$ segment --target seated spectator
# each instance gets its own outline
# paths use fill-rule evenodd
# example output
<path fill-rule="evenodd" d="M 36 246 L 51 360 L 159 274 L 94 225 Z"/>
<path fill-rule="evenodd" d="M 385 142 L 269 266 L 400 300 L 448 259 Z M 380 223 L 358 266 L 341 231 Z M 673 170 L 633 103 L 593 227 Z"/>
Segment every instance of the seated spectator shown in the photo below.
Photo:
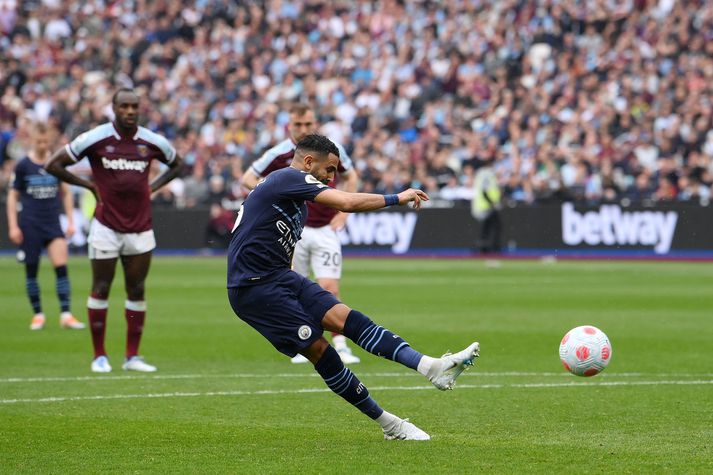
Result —
<path fill-rule="evenodd" d="M 323 2 L 227 2 L 186 1 L 167 9 L 163 2 L 111 3 L 105 8 L 76 0 L 6 2 L 0 25 L 0 195 L 7 195 L 7 163 L 22 156 L 27 146 L 22 123 L 30 118 L 47 118 L 69 138 L 111 119 L 110 94 L 116 84 L 137 88 L 156 107 L 142 112 L 147 127 L 168 135 L 193 169 L 184 179 L 185 190 L 173 187 L 173 201 L 166 195 L 156 200 L 187 207 L 206 206 L 221 193 L 210 191 L 209 176 L 224 176 L 223 190 L 231 188 L 237 162 L 247 164 L 286 135 L 282 103 L 300 101 L 315 104 L 329 132 L 355 157 L 364 190 L 389 189 L 412 183 L 452 189 L 452 177 L 464 184 L 465 169 L 493 159 L 505 201 L 529 203 L 565 199 L 594 203 L 654 198 L 647 181 L 656 183 L 657 199 L 689 200 L 710 194 L 713 153 L 713 48 L 710 36 L 711 2 L 503 2 L 484 0 L 475 8 L 468 2 L 376 2 L 368 8 L 345 9 Z"/>
<path fill-rule="evenodd" d="M 205 177 L 204 167 L 200 164 L 193 167 L 193 173 L 188 175 L 183 179 L 184 187 L 184 202 L 186 208 L 194 208 L 198 206 L 206 205 L 209 201 L 209 187 L 207 179 Z"/>
<path fill-rule="evenodd" d="M 231 233 L 235 220 L 235 213 L 229 210 L 224 209 L 219 203 L 212 203 L 210 206 L 210 218 L 206 228 L 206 247 L 214 249 L 227 249 L 230 241 Z"/>

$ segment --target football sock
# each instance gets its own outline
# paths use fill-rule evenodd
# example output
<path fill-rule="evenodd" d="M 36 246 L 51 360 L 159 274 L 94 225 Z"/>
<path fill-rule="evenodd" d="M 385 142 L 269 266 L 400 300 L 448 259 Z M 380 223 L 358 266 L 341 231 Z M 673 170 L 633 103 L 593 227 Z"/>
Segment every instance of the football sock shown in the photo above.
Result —
<path fill-rule="evenodd" d="M 379 416 L 376 420 L 381 426 L 385 431 L 389 431 L 395 428 L 396 424 L 398 424 L 401 420 L 400 418 L 384 410 L 381 416 Z"/>
<path fill-rule="evenodd" d="M 134 301 L 126 300 L 125 305 L 125 317 L 127 324 L 126 358 L 128 359 L 138 354 L 138 350 L 143 330 L 146 312 L 146 301 Z"/>
<path fill-rule="evenodd" d="M 37 278 L 39 263 L 32 263 L 34 264 L 25 263 L 26 279 L 26 290 L 32 307 L 35 314 L 42 313 L 40 298 L 40 287 Z"/>
<path fill-rule="evenodd" d="M 95 358 L 107 354 L 104 347 L 106 323 L 108 308 L 108 302 L 107 300 L 96 298 L 93 293 L 88 299 L 87 303 L 88 311 L 88 317 L 91 332 Z"/>
<path fill-rule="evenodd" d="M 366 316 L 357 310 L 351 310 L 345 322 L 343 334 L 349 338 L 362 348 L 371 353 L 400 363 L 412 369 L 417 370 L 419 363 L 424 355 L 412 349 L 407 342 L 397 335 L 382 327 L 377 325 Z"/>
<path fill-rule="evenodd" d="M 432 376 L 438 372 L 442 367 L 442 360 L 438 358 L 435 358 L 424 355 L 418 364 L 417 371 L 421 374 L 430 378 Z"/>
<path fill-rule="evenodd" d="M 56 281 L 56 291 L 60 304 L 61 312 L 69 312 L 70 306 L 70 290 L 71 292 L 68 276 L 67 265 L 62 265 L 64 266 L 55 267 Z"/>
<path fill-rule="evenodd" d="M 316 370 L 324 380 L 328 387 L 335 393 L 357 408 L 366 415 L 375 420 L 379 418 L 384 411 L 379 406 L 370 396 L 368 390 L 350 370 L 344 366 L 337 352 L 332 346 L 328 346 L 323 355 L 315 365 Z"/>

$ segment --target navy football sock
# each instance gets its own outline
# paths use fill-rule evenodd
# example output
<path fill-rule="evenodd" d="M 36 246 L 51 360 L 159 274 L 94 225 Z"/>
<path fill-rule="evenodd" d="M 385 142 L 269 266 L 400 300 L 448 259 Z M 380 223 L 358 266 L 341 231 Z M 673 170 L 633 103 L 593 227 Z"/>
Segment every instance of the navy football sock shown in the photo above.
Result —
<path fill-rule="evenodd" d="M 25 263 L 26 277 L 26 290 L 32 307 L 35 314 L 42 313 L 40 298 L 40 287 L 37 278 L 39 263 Z"/>
<path fill-rule="evenodd" d="M 349 338 L 362 348 L 371 353 L 400 363 L 412 369 L 417 370 L 419 362 L 424 355 L 412 349 L 409 344 L 397 335 L 382 327 L 377 325 L 366 316 L 357 310 L 351 310 L 344 325 L 343 334 Z"/>
<path fill-rule="evenodd" d="M 375 420 L 384 412 L 375 401 L 371 398 L 367 389 L 351 371 L 344 366 L 336 350 L 329 345 L 320 359 L 315 365 L 316 370 L 324 380 L 328 387 L 335 393 L 357 408 L 366 415 Z"/>
<path fill-rule="evenodd" d="M 70 285 L 68 275 L 67 266 L 63 265 L 55 268 L 56 278 L 56 291 L 60 304 L 61 312 L 69 312 L 70 308 Z"/>

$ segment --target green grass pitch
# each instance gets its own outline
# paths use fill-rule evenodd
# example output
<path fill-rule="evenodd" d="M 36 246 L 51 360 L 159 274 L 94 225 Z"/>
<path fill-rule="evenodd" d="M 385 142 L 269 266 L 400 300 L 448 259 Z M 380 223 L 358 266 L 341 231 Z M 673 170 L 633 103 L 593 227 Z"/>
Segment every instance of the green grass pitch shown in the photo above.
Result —
<path fill-rule="evenodd" d="M 352 368 L 385 409 L 410 419 L 433 436 L 430 442 L 384 441 L 378 426 L 328 390 L 309 365 L 294 365 L 233 315 L 226 300 L 224 258 L 155 258 L 147 285 L 148 315 L 141 352 L 160 372 L 151 375 L 122 372 L 125 324 L 123 320 L 123 274 L 119 270 L 110 301 L 107 347 L 114 372 L 103 376 L 90 373 L 91 347 L 88 331 L 63 331 L 58 328 L 54 278 L 46 259 L 40 268 L 43 302 L 49 325 L 41 332 L 29 332 L 30 310 L 24 292 L 23 269 L 9 257 L 2 257 L 0 299 L 0 473 L 522 473 L 713 473 L 713 266 L 701 263 L 503 261 L 501 268 L 489 268 L 480 260 L 390 260 L 346 259 L 342 300 L 403 337 L 422 352 L 437 356 L 448 350 L 459 350 L 475 339 L 481 341 L 481 357 L 474 368 L 463 375 L 452 392 L 439 392 L 413 371 L 355 349 L 362 362 Z M 568 329 L 585 323 L 606 331 L 614 347 L 610 368 L 595 378 L 577 378 L 564 372 L 557 357 L 559 341 Z M 70 261 L 74 312 L 86 322 L 85 303 L 89 286 L 89 263 L 82 257 Z"/>

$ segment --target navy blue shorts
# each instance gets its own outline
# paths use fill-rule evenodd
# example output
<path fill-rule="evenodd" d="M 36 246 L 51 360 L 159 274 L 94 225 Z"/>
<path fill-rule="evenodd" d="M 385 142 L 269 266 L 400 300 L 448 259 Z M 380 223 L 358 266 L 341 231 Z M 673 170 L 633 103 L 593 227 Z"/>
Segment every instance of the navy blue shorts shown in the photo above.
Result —
<path fill-rule="evenodd" d="M 280 352 L 292 357 L 321 337 L 324 330 L 321 322 L 327 311 L 340 302 L 330 293 L 314 282 L 293 271 L 289 271 L 273 281 L 256 285 L 228 288 L 229 301 L 236 315 L 264 336 Z"/>
<path fill-rule="evenodd" d="M 23 262 L 30 264 L 35 264 L 39 262 L 40 257 L 42 250 L 53 240 L 59 238 L 65 238 L 58 220 L 56 223 L 28 224 L 22 224 L 20 227 L 23 234 L 23 242 L 21 243 L 20 248 L 24 255 Z"/>

